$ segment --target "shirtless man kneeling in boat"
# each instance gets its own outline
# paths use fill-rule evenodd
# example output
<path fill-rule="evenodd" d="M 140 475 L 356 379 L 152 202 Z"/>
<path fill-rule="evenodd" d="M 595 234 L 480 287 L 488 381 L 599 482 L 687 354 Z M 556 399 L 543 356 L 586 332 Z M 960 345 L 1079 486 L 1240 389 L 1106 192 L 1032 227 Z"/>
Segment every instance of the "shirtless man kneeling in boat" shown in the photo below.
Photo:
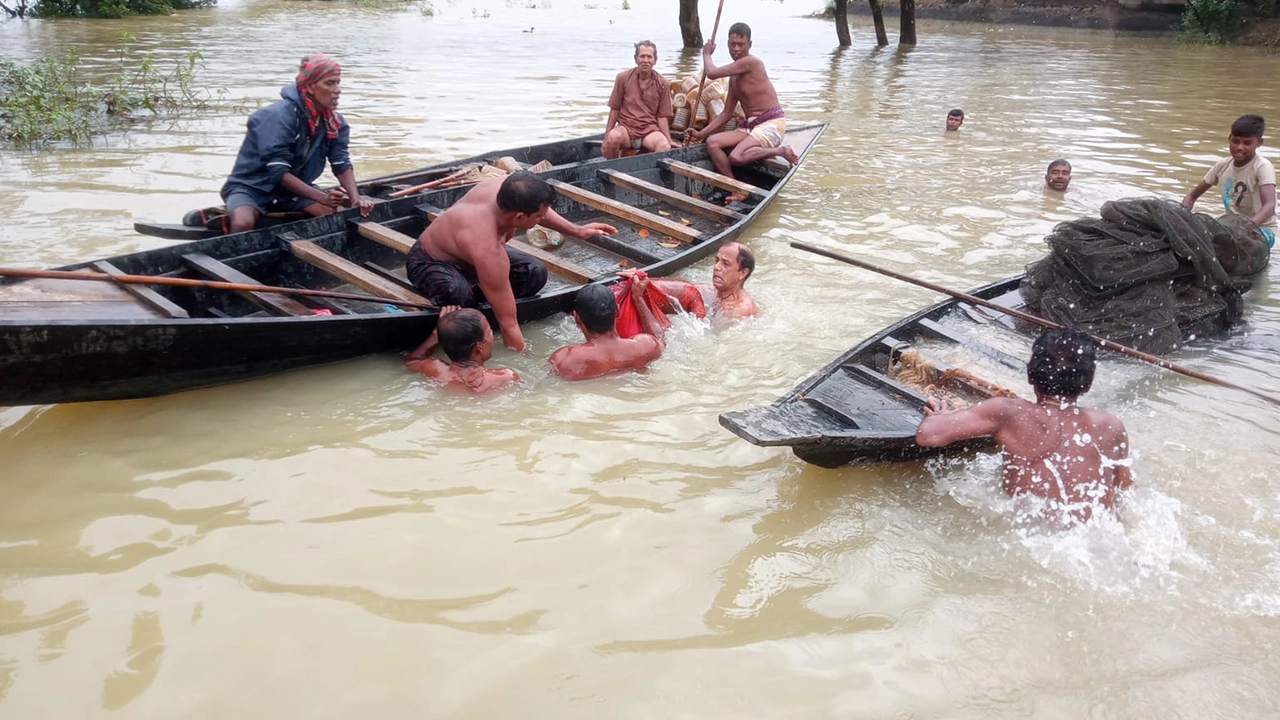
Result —
<path fill-rule="evenodd" d="M 728 44 L 732 62 L 718 68 L 710 59 L 716 47 L 714 40 L 707 42 L 702 52 L 707 79 L 729 78 L 724 109 L 702 129 L 688 132 L 687 136 L 696 141 L 706 140 L 708 153 L 718 173 L 733 178 L 731 166 L 740 166 L 771 157 L 781 156 L 794 165 L 800 160 L 794 149 L 784 143 L 786 128 L 785 115 L 762 61 L 751 54 L 751 29 L 744 23 L 735 23 L 728 30 Z M 747 119 L 737 130 L 715 133 L 730 119 L 740 102 Z M 729 199 L 746 200 L 745 196 L 734 194 Z"/>
<path fill-rule="evenodd" d="M 602 223 L 574 224 L 549 208 L 556 192 L 544 180 L 527 171 L 517 171 L 504 179 L 496 178 L 478 183 L 425 229 L 409 253 L 406 262 L 407 277 L 419 292 L 440 306 L 454 305 L 472 308 L 485 301 L 491 305 L 506 347 L 519 352 L 526 348 L 517 318 L 516 299 L 535 296 L 548 281 L 547 267 L 533 256 L 505 245 L 519 231 L 539 225 L 579 239 L 617 232 L 615 227 Z"/>
<path fill-rule="evenodd" d="M 684 280 L 668 278 L 658 279 L 650 281 L 669 297 L 668 312 L 676 312 L 676 303 L 685 311 L 701 319 L 707 314 L 702 290 L 714 291 L 712 310 L 717 317 L 731 319 L 754 316 L 758 308 L 743 286 L 744 282 L 754 273 L 755 257 L 749 248 L 737 242 L 728 242 L 717 253 L 710 287 L 703 285 L 696 285 Z"/>
<path fill-rule="evenodd" d="M 441 309 L 436 332 L 438 343 L 452 362 L 448 363 L 429 356 L 434 349 L 435 340 L 428 340 L 405 359 L 407 367 L 445 384 L 464 387 L 474 393 L 486 393 L 521 381 L 518 374 L 510 368 L 485 368 L 484 363 L 491 358 L 494 338 L 489 322 L 478 310 L 448 306 Z"/>
<path fill-rule="evenodd" d="M 1031 495 L 1047 501 L 1067 521 L 1088 521 L 1095 507 L 1114 508 L 1118 493 L 1133 486 L 1128 457 L 1128 437 L 1121 419 L 1106 411 L 1078 407 L 1076 399 L 1090 389 L 1095 371 L 1095 347 L 1087 335 L 1071 329 L 1048 329 L 1034 342 L 1026 373 L 1036 395 L 1035 404 L 1019 398 L 992 398 L 962 410 L 948 411 L 943 403 L 932 397 L 916 433 L 916 442 L 923 447 L 938 447 L 969 438 L 993 436 L 1002 449 L 1004 468 L 1002 487 L 1010 496 Z"/>
<path fill-rule="evenodd" d="M 664 330 L 642 298 L 650 282 L 647 278 L 632 277 L 631 294 L 643 331 L 631 338 L 622 338 L 616 332 L 617 305 L 612 288 L 599 284 L 588 284 L 579 290 L 575 299 L 575 321 L 586 338 L 585 342 L 560 348 L 551 355 L 549 362 L 553 370 L 568 380 L 588 379 L 623 370 L 643 370 L 662 353 L 665 345 Z"/>

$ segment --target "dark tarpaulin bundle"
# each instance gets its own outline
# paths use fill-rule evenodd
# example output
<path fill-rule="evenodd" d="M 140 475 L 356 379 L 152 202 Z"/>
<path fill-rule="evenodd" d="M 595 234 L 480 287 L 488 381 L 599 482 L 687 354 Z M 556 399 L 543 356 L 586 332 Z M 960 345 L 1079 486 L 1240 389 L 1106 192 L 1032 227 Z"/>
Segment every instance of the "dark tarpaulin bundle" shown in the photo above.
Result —
<path fill-rule="evenodd" d="M 1104 203 L 1099 216 L 1061 223 L 1044 239 L 1051 249 L 1049 256 L 1029 265 L 1020 290 L 1029 309 L 1048 319 L 1101 336 L 1148 353 L 1164 354 L 1189 337 L 1221 332 L 1240 320 L 1244 311 L 1241 296 L 1251 285 L 1245 278 L 1264 270 L 1269 260 L 1269 246 L 1259 230 L 1247 217 L 1231 214 L 1218 218 L 1189 212 L 1176 202 L 1153 198 L 1132 198 Z"/>

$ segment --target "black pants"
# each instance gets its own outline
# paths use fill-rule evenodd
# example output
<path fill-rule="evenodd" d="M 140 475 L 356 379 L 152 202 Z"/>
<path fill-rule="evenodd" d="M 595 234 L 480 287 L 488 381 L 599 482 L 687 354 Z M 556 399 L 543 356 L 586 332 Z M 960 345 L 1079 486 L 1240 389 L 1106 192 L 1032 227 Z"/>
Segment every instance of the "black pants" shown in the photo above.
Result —
<path fill-rule="evenodd" d="M 415 243 L 406 260 L 407 277 L 420 293 L 438 305 L 455 305 L 474 307 L 486 301 L 473 268 L 435 260 L 423 249 L 421 243 Z M 545 285 L 548 279 L 548 271 L 543 263 L 527 253 L 507 247 L 506 251 L 511 264 L 509 277 L 513 293 L 516 298 L 534 297 Z"/>

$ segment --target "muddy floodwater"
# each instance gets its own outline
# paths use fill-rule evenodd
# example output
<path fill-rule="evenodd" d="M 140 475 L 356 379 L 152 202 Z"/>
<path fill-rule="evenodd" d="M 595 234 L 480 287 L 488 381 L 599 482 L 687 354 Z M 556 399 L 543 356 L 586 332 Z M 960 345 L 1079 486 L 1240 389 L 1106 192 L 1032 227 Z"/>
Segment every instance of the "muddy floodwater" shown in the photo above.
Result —
<path fill-rule="evenodd" d="M 1259 718 L 1280 716 L 1280 413 L 1254 397 L 1110 357 L 1085 403 L 1111 408 L 1130 428 L 1137 488 L 1118 519 L 1055 535 L 1015 524 L 998 489 L 996 456 L 825 470 L 736 439 L 717 424 L 718 413 L 769 401 L 871 332 L 939 298 L 929 292 L 789 248 L 791 239 L 829 246 L 964 290 L 1016 273 L 1047 250 L 1041 238 L 1056 224 L 1128 195 L 1182 196 L 1226 150 L 1227 128 L 1238 114 L 1258 111 L 1280 128 L 1280 59 L 1251 49 L 1180 46 L 1169 39 L 922 22 L 918 48 L 876 50 L 866 17 L 855 18 L 853 47 L 838 51 L 830 22 L 803 18 L 807 3 L 731 0 L 722 25 L 745 19 L 791 118 L 831 122 L 829 131 L 776 203 L 744 233 L 759 262 L 748 287 L 763 310 L 757 319 L 719 327 L 678 318 L 667 351 L 650 371 L 572 385 L 547 374 L 546 355 L 579 334 L 563 316 L 528 326 L 529 353 L 496 352 L 494 362 L 515 367 L 527 382 L 516 391 L 480 400 L 443 392 L 384 355 L 217 388 L 137 401 L 0 409 L 0 718 L 1189 718 Z M 433 6 L 224 0 L 214 9 L 122 21 L 0 22 L 0 60 L 78 54 L 90 72 L 110 64 L 121 29 L 164 62 L 202 52 L 201 81 L 248 105 L 271 101 L 307 52 L 326 51 L 344 63 L 341 109 L 350 123 L 357 176 L 370 177 L 491 150 L 602 131 L 613 74 L 631 64 L 632 41 L 653 39 L 667 75 L 696 70 L 695 58 L 681 55 L 673 1 L 447 0 Z M 245 115 L 229 111 L 140 124 L 84 147 L 0 152 L 5 201 L 0 250 L 3 266 L 51 266 L 162 245 L 129 229 L 134 220 L 176 221 L 186 209 L 213 203 L 241 140 Z M 1272 271 L 1247 296 L 1247 322 L 1222 343 L 1193 342 L 1172 359 L 1240 384 L 1280 394 L 1280 303 Z M 1041 190 L 1046 164 L 1059 156 L 1071 160 L 1075 177 L 1065 198 Z M 968 113 L 958 137 L 942 135 L 951 106 Z M 709 260 L 681 273 L 696 282 L 710 279 Z M 708 33 L 716 4 L 702 2 Z"/>

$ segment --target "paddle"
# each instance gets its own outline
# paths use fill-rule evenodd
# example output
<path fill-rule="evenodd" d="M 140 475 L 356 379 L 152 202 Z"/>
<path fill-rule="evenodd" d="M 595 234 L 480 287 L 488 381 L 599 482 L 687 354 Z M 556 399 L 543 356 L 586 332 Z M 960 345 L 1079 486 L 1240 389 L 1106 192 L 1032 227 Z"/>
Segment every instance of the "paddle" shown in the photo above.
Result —
<path fill-rule="evenodd" d="M 109 275 L 91 272 L 5 268 L 0 268 L 0 276 L 108 282 L 123 284 L 167 285 L 210 289 L 320 297 L 379 303 L 423 309 L 434 309 L 435 305 L 360 294 L 299 288 L 294 288 L 170 277 L 125 274 L 119 275 Z"/>
<path fill-rule="evenodd" d="M 953 290 L 880 267 L 844 254 L 799 242 L 790 242 L 792 247 L 840 261 L 984 307 L 1048 328 L 1059 328 L 1064 326 L 1023 311 L 1003 306 L 972 295 Z M 1097 336 L 1087 335 L 1097 345 L 1196 379 L 1244 392 L 1276 405 L 1280 405 L 1280 399 L 1253 389 L 1238 385 L 1177 364 Z"/>
<path fill-rule="evenodd" d="M 724 0 L 719 0 L 716 16 L 713 25 L 713 30 L 711 41 L 714 42 L 718 34 L 718 28 L 724 4 Z M 707 72 L 705 60 L 698 86 L 699 91 L 698 96 L 698 102 L 702 104 Z M 691 138 L 693 121 L 696 116 L 697 107 L 690 108 L 689 127 L 690 132 L 686 132 L 683 142 L 688 145 Z M 708 117 L 708 122 L 713 118 Z"/>

